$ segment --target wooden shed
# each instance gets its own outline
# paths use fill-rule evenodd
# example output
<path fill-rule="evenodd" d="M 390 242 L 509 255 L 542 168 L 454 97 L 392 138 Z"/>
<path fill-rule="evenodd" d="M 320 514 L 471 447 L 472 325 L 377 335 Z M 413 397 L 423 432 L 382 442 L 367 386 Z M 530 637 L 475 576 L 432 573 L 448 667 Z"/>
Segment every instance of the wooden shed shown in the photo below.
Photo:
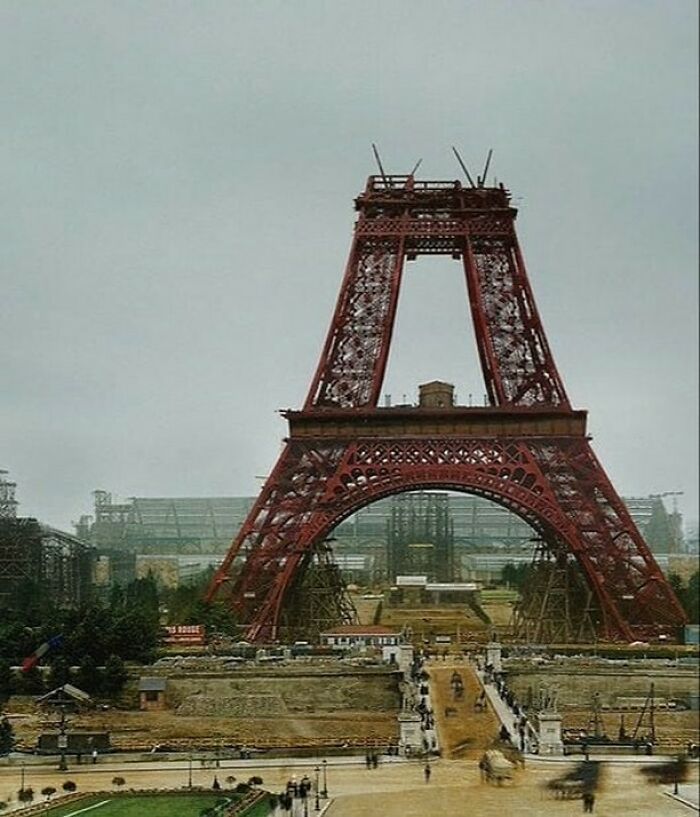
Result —
<path fill-rule="evenodd" d="M 144 711 L 157 710 L 163 710 L 167 708 L 166 699 L 166 680 L 161 678 L 150 678 L 142 677 L 139 682 L 139 692 L 140 710 Z"/>

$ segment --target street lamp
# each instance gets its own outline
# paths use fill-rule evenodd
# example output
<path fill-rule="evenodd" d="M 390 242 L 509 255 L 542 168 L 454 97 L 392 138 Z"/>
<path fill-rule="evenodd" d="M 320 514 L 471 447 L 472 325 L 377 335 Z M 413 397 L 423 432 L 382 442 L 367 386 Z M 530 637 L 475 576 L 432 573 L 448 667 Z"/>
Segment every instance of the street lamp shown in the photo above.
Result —
<path fill-rule="evenodd" d="M 60 762 L 58 768 L 61 771 L 67 771 L 68 769 L 66 761 L 66 751 L 68 744 L 68 738 L 66 733 L 65 712 L 64 708 L 61 712 L 61 716 L 60 729 L 57 741 L 58 748 L 60 752 Z"/>
<path fill-rule="evenodd" d="M 323 777 L 323 789 L 321 795 L 324 799 L 328 799 L 327 774 L 327 760 L 323 759 L 322 763 Z"/>
<path fill-rule="evenodd" d="M 315 766 L 315 811 L 320 811 L 319 790 L 319 780 L 320 770 L 319 766 Z"/>

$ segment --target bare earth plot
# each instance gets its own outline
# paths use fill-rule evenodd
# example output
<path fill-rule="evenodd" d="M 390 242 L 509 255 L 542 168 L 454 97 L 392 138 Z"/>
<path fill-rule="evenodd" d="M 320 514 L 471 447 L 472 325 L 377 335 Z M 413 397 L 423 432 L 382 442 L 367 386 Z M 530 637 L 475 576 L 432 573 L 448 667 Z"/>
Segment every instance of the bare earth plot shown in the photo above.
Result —
<path fill-rule="evenodd" d="M 396 738 L 396 713 L 357 711 L 347 711 L 334 714 L 257 718 L 227 718 L 175 716 L 171 713 L 113 712 L 76 719 L 76 726 L 94 729 L 98 728 L 110 731 L 114 747 L 129 748 L 131 744 L 167 744 L 174 741 L 188 741 L 195 745 L 198 740 L 218 740 L 226 744 L 269 745 L 297 745 L 318 739 L 357 740 L 375 738 L 387 744 Z"/>
<path fill-rule="evenodd" d="M 398 680 L 386 670 L 373 671 L 337 665 L 282 668 L 224 674 L 182 674 L 168 678 L 168 710 L 141 712 L 136 709 L 91 710 L 70 717 L 70 731 L 108 731 L 114 749 L 126 751 L 151 751 L 155 746 L 167 750 L 200 750 L 243 745 L 270 748 L 318 747 L 337 745 L 363 746 L 368 742 L 374 746 L 386 746 L 396 740 L 398 731 L 396 718 L 399 702 Z M 56 717 L 39 712 L 34 701 L 16 699 L 12 699 L 13 725 L 18 741 L 24 747 L 33 748 L 41 731 L 56 731 Z"/>
<path fill-rule="evenodd" d="M 657 743 L 667 751 L 684 752 L 689 742 L 696 743 L 700 740 L 700 722 L 697 711 L 664 711 L 656 712 L 654 718 Z M 628 735 L 632 734 L 639 719 L 639 712 L 620 712 L 608 711 L 601 714 L 602 732 L 612 739 L 616 739 L 622 722 Z M 591 708 L 576 710 L 567 709 L 563 711 L 563 727 L 567 729 L 591 729 Z M 649 718 L 647 714 L 643 720 L 639 734 L 644 735 L 649 732 Z"/>

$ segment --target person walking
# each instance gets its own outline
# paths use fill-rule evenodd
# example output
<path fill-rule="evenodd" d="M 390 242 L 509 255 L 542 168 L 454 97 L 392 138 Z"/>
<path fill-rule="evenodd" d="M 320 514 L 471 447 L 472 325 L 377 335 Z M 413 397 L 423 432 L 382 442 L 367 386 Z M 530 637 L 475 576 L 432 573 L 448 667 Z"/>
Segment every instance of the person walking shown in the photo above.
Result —
<path fill-rule="evenodd" d="M 424 768 L 424 775 L 426 784 L 429 783 L 431 774 L 431 768 L 429 763 L 426 763 L 426 764 Z"/>
<path fill-rule="evenodd" d="M 583 795 L 583 811 L 586 813 L 593 813 L 594 809 L 595 797 L 594 793 L 591 791 L 586 791 Z"/>

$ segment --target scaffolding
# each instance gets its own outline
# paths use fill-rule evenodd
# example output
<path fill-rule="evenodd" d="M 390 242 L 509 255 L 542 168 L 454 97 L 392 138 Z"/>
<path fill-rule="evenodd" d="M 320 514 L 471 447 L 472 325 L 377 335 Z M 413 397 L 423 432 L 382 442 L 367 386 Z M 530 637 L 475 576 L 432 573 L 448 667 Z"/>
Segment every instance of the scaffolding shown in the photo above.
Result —
<path fill-rule="evenodd" d="M 17 502 L 15 498 L 16 483 L 12 482 L 7 479 L 8 471 L 0 469 L 0 519 L 16 518 L 16 514 Z"/>
<path fill-rule="evenodd" d="M 541 540 L 536 540 L 536 545 L 532 563 L 519 599 L 514 608 L 512 626 L 515 639 L 535 644 L 568 643 L 589 643 L 595 640 L 598 615 L 592 592 L 584 580 L 574 557 L 562 548 L 556 553 Z"/>
<path fill-rule="evenodd" d="M 280 626 L 280 635 L 285 642 L 290 643 L 302 639 L 317 644 L 321 632 L 342 625 L 358 623 L 357 612 L 350 597 L 338 566 L 334 561 L 331 548 L 325 543 L 321 543 L 307 556 L 305 568 L 298 572 L 299 578 L 290 589 Z"/>
<path fill-rule="evenodd" d="M 34 518 L 0 518 L 0 607 L 22 607 L 28 604 L 44 603 L 61 608 L 77 607 L 86 602 L 90 596 L 92 579 L 93 549 L 74 537 L 41 524 Z"/>
<path fill-rule="evenodd" d="M 430 581 L 452 582 L 455 576 L 454 561 L 454 527 L 449 508 L 449 496 L 444 493 L 421 492 L 401 494 L 392 498 L 391 515 L 387 527 L 387 556 L 389 578 L 393 581 L 400 575 L 426 575 Z"/>

